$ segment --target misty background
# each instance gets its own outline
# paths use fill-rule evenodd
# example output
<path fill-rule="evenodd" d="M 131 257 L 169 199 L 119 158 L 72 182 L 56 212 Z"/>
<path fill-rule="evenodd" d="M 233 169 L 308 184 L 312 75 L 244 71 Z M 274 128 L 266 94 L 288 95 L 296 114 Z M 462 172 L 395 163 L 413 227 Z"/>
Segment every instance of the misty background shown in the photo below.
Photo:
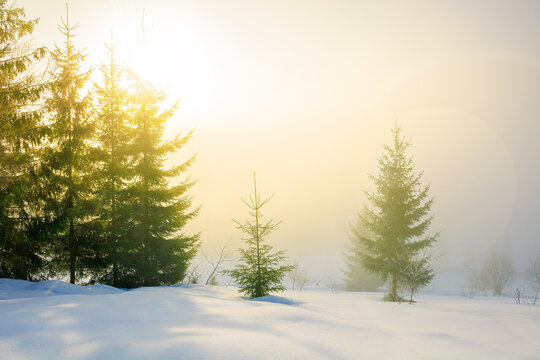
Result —
<path fill-rule="evenodd" d="M 186 232 L 201 232 L 202 252 L 210 255 L 229 240 L 233 249 L 243 245 L 231 219 L 244 220 L 249 213 L 239 198 L 252 192 L 252 172 L 257 171 L 258 190 L 264 195 L 276 195 L 265 209 L 264 216 L 284 221 L 268 241 L 277 249 L 287 249 L 291 260 L 298 259 L 312 279 L 341 275 L 347 233 L 366 201 L 364 190 L 374 190 L 367 174 L 377 172 L 377 158 L 390 140 L 395 118 L 413 142 L 409 152 L 434 196 L 432 232 L 441 232 L 434 250 L 436 270 L 463 268 L 481 260 L 485 253 L 495 248 L 512 252 L 517 270 L 540 245 L 540 118 L 540 3 L 531 1 L 372 1 L 210 1 L 70 0 L 70 21 L 79 23 L 74 44 L 88 51 L 87 65 L 95 67 L 105 60 L 104 42 L 109 42 L 111 27 L 124 63 L 136 62 L 141 13 L 145 9 L 153 67 L 147 75 L 167 91 L 170 101 L 180 100 L 179 107 L 168 127 L 167 134 L 195 130 L 195 138 L 170 161 L 175 164 L 198 152 L 198 158 L 190 173 L 198 182 L 191 192 L 195 204 L 203 205 L 199 216 L 187 225 Z M 65 13 L 65 0 L 19 0 L 30 18 L 41 17 L 32 41 L 52 48 L 63 41 L 56 25 Z"/>

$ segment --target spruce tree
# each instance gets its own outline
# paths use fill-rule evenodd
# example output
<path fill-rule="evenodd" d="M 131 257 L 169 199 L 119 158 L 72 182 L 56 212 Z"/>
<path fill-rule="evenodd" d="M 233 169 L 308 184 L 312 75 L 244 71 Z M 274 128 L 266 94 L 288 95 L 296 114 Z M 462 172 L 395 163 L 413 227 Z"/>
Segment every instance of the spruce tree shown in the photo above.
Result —
<path fill-rule="evenodd" d="M 350 244 L 347 245 L 347 250 L 344 255 L 346 268 L 344 271 L 345 277 L 346 275 L 345 282 L 346 290 L 351 291 L 376 291 L 378 287 L 384 283 L 379 276 L 368 271 L 364 266 L 362 260 L 362 255 L 367 250 L 360 239 L 364 237 L 370 237 L 370 233 L 363 224 L 360 218 L 356 225 L 351 227 L 349 235 Z"/>
<path fill-rule="evenodd" d="M 45 157 L 49 173 L 48 177 L 50 194 L 47 210 L 55 214 L 56 230 L 52 250 L 55 269 L 69 272 L 70 283 L 75 283 L 77 275 L 85 275 L 85 270 L 96 265 L 100 260 L 96 251 L 99 246 L 98 239 L 101 232 L 93 220 L 95 203 L 93 194 L 92 169 L 94 164 L 92 155 L 94 136 L 94 124 L 91 114 L 91 99 L 84 89 L 89 79 L 90 72 L 81 70 L 85 55 L 72 44 L 74 26 L 69 25 L 69 12 L 67 12 L 66 20 L 62 19 L 58 29 L 66 37 L 63 48 L 57 47 L 50 53 L 55 66 L 52 75 L 54 82 L 47 104 L 50 115 L 50 130 L 49 145 Z"/>
<path fill-rule="evenodd" d="M 199 235 L 187 235 L 181 231 L 187 223 L 198 214 L 198 209 L 190 210 L 192 201 L 187 192 L 195 184 L 188 177 L 173 186 L 169 181 L 184 174 L 193 163 L 195 156 L 178 165 L 167 168 L 165 162 L 170 154 L 178 151 L 191 139 L 192 131 L 185 136 L 179 134 L 171 140 L 164 139 L 165 122 L 173 116 L 177 104 L 165 111 L 161 111 L 161 106 L 166 94 L 157 90 L 151 82 L 133 73 L 136 91 L 134 95 L 136 99 L 133 111 L 133 124 L 134 132 L 130 155 L 133 180 L 129 182 L 127 190 L 129 197 L 127 201 L 131 204 L 127 209 L 130 215 L 129 242 L 128 256 L 125 260 L 126 272 L 124 278 L 126 287 L 164 285 L 176 284 L 183 279 L 190 261 L 195 256 L 198 245 Z"/>
<path fill-rule="evenodd" d="M 371 176 L 376 186 L 376 192 L 367 194 L 372 208 L 365 207 L 366 215 L 361 217 L 364 224 L 373 235 L 358 237 L 367 250 L 362 255 L 363 265 L 370 271 L 379 275 L 384 279 L 390 278 L 391 282 L 386 300 L 391 301 L 400 301 L 404 300 L 397 294 L 398 283 L 415 276 L 408 271 L 414 270 L 414 274 L 422 274 L 422 285 L 426 285 L 433 277 L 433 273 L 429 266 L 428 258 L 422 256 L 424 251 L 433 244 L 438 235 L 425 235 L 432 222 L 433 217 L 429 213 L 434 200 L 428 197 L 429 186 L 421 186 L 422 172 L 417 172 L 414 167 L 413 159 L 406 156 L 406 150 L 410 147 L 410 143 L 402 135 L 402 128 L 397 126 L 392 131 L 393 141 L 391 146 L 385 146 L 385 150 L 378 161 L 379 173 L 375 176 Z"/>
<path fill-rule="evenodd" d="M 122 260 L 129 248 L 129 235 L 127 231 L 129 220 L 129 209 L 126 203 L 127 196 L 126 191 L 127 183 L 132 179 L 132 171 L 130 165 L 130 148 L 133 131 L 130 126 L 129 109 L 132 100 L 128 93 L 122 86 L 122 82 L 126 80 L 123 68 L 118 65 L 115 56 L 115 46 L 112 42 L 112 33 L 110 45 L 106 45 L 109 56 L 108 62 L 100 67 L 103 85 L 95 85 L 97 114 L 96 137 L 99 145 L 95 150 L 97 162 L 95 177 L 97 198 L 98 220 L 103 227 L 105 267 L 105 271 L 99 271 L 92 280 L 120 287 L 123 269 Z"/>
<path fill-rule="evenodd" d="M 7 0 L 0 0 L 0 277 L 34 279 L 43 266 L 42 250 L 43 238 L 38 230 L 43 220 L 38 204 L 38 193 L 36 185 L 36 176 L 39 166 L 39 147 L 46 130 L 43 125 L 40 100 L 46 86 L 32 72 L 32 67 L 45 56 L 46 50 L 42 47 L 34 49 L 27 44 L 25 37 L 33 32 L 38 20 L 26 20 L 24 9 L 10 5 Z"/>
<path fill-rule="evenodd" d="M 250 298 L 255 298 L 267 295 L 272 292 L 281 291 L 286 290 L 282 283 L 284 276 L 289 272 L 294 269 L 294 265 L 280 265 L 286 259 L 284 251 L 273 252 L 273 247 L 265 243 L 266 237 L 274 231 L 279 224 L 271 220 L 263 223 L 261 211 L 262 207 L 270 201 L 272 197 L 262 200 L 257 191 L 255 173 L 254 174 L 254 194 L 249 196 L 249 202 L 243 199 L 244 204 L 250 209 L 250 214 L 253 220 L 247 220 L 243 223 L 235 221 L 237 228 L 243 232 L 247 237 L 245 239 L 247 245 L 247 249 L 239 249 L 241 255 L 239 264 L 232 270 L 226 272 L 240 285 L 240 291 Z"/>

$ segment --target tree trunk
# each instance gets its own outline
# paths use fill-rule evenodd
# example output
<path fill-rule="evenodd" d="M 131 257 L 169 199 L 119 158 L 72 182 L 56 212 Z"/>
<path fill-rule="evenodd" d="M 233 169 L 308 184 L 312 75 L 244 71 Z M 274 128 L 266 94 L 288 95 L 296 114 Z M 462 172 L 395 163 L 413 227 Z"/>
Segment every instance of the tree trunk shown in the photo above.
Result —
<path fill-rule="evenodd" d="M 114 262 L 113 265 L 113 285 L 116 287 L 118 287 L 118 266 L 116 262 Z"/>
<path fill-rule="evenodd" d="M 75 244 L 74 233 L 73 220 L 74 219 L 70 218 L 69 229 L 70 252 L 70 283 L 75 284 L 75 263 L 76 259 L 75 250 Z"/>
<path fill-rule="evenodd" d="M 259 208 L 260 208 L 257 195 L 256 185 L 256 181 L 255 172 L 254 173 L 254 190 L 255 208 L 256 230 L 256 236 L 257 258 L 257 282 L 256 297 L 260 297 L 264 295 L 262 291 L 260 262 L 261 258 L 260 251 L 260 246 L 259 223 Z"/>

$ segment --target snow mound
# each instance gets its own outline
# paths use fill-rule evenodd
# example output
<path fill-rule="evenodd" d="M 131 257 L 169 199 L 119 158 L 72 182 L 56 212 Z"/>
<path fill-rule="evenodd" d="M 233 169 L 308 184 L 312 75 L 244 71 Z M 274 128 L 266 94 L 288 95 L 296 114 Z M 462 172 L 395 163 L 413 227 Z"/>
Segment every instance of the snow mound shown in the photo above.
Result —
<path fill-rule="evenodd" d="M 23 298 L 38 297 L 60 295 L 103 295 L 120 293 L 124 291 L 107 285 L 97 284 L 99 285 L 84 286 L 76 285 L 62 281 L 56 280 L 50 280 L 38 282 L 31 282 L 22 280 L 4 279 L 0 279 L 0 300 Z"/>
<path fill-rule="evenodd" d="M 249 301 L 254 301 L 265 302 L 281 304 L 288 305 L 300 305 L 301 303 L 302 302 L 292 300 L 292 299 L 287 298 L 278 296 L 271 295 L 268 295 L 264 296 L 252 299 Z"/>

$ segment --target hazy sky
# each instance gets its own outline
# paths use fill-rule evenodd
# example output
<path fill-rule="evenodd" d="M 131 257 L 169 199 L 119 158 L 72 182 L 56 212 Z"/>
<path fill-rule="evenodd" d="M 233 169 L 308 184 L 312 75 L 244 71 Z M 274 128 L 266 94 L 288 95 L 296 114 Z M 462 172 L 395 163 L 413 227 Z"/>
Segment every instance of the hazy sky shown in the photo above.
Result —
<path fill-rule="evenodd" d="M 74 44 L 87 49 L 89 67 L 103 60 L 112 27 L 122 60 L 145 73 L 168 91 L 171 100 L 180 99 L 180 106 L 168 128 L 168 134 L 195 129 L 195 139 L 172 160 L 177 162 L 198 151 L 198 159 L 190 174 L 199 181 L 193 191 L 194 203 L 203 205 L 200 216 L 187 227 L 190 232 L 202 231 L 203 251 L 211 253 L 216 244 L 231 240 L 236 249 L 241 243 L 231 219 L 242 220 L 249 214 L 239 199 L 252 191 L 252 172 L 256 170 L 261 193 L 275 196 L 264 214 L 284 221 L 269 241 L 278 249 L 288 249 L 291 257 L 303 261 L 314 277 L 324 277 L 324 270 L 338 272 L 349 225 L 354 222 L 365 201 L 363 190 L 373 189 L 367 174 L 376 172 L 376 160 L 387 142 L 396 117 L 413 144 L 410 152 L 435 196 L 433 230 L 442 232 L 437 251 L 439 264 L 459 265 L 497 243 L 511 249 L 517 258 L 524 258 L 540 245 L 540 12 L 540 1 L 521 1 L 214 1 L 70 0 L 71 22 L 80 22 Z M 50 47 L 63 41 L 55 26 L 65 14 L 65 0 L 19 0 L 29 17 L 41 17 L 33 41 Z M 150 30 L 145 56 L 137 47 L 137 35 L 143 7 Z"/>

